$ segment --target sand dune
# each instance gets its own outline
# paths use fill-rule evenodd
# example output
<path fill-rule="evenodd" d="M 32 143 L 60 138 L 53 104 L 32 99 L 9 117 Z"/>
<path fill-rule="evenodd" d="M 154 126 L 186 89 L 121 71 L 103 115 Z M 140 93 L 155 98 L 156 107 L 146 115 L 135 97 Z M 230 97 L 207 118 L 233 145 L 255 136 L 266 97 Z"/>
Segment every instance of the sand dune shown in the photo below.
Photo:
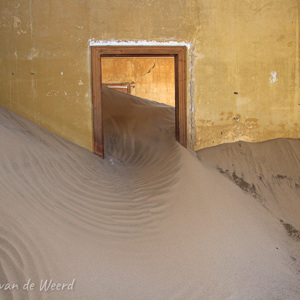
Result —
<path fill-rule="evenodd" d="M 266 154 L 268 159 L 254 158 L 250 155 L 230 155 L 216 148 L 206 150 L 199 154 L 200 161 L 193 152 L 181 147 L 174 139 L 174 109 L 168 106 L 104 89 L 105 160 L 61 138 L 4 109 L 0 108 L 0 169 L 0 211 L 0 284 L 15 283 L 20 287 L 11 291 L 0 289 L 0 299 L 296 299 L 300 297 L 300 241 L 290 236 L 280 219 L 297 229 L 299 220 L 299 141 L 276 141 L 276 147 L 269 142 L 256 145 L 261 155 L 272 150 L 275 156 Z M 73 289 L 61 291 L 39 291 L 41 279 L 70 284 L 75 280 Z M 257 199 L 227 178 L 234 172 L 257 191 Z M 288 153 L 282 165 L 287 167 L 277 172 L 275 159 L 279 148 Z M 37 285 L 32 291 L 23 290 L 23 286 L 29 279 Z M 253 159 L 260 164 L 260 169 L 252 169 Z M 221 152 L 226 162 L 217 160 Z M 233 169 L 228 168 L 231 158 L 234 165 Z"/>
<path fill-rule="evenodd" d="M 278 139 L 260 143 L 255 143 L 239 142 L 230 144 L 226 144 L 198 151 L 197 155 L 203 164 L 214 167 L 233 181 L 245 191 L 249 193 L 272 213 L 286 224 L 290 224 L 300 230 L 300 140 L 286 139 Z"/>

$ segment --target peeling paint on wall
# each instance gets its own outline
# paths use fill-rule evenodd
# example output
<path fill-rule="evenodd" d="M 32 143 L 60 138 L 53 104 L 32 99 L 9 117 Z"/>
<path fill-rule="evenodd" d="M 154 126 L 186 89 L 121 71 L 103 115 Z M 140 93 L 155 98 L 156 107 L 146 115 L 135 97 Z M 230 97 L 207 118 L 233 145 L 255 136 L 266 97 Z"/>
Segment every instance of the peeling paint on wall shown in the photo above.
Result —
<path fill-rule="evenodd" d="M 32 60 L 37 57 L 38 57 L 39 53 L 40 52 L 36 49 L 34 48 L 32 48 L 30 52 L 31 53 L 26 56 L 28 60 Z"/>
<path fill-rule="evenodd" d="M 18 16 L 14 16 L 13 19 L 13 24 L 14 28 L 18 28 L 19 24 L 20 22 L 21 24 L 21 21 L 19 17 Z"/>
<path fill-rule="evenodd" d="M 271 73 L 271 77 L 269 77 L 269 82 L 272 84 L 278 81 L 277 74 L 277 72 L 276 71 L 272 71 Z"/>
<path fill-rule="evenodd" d="M 102 40 L 97 40 L 95 38 L 89 39 L 89 45 L 92 46 L 143 46 L 186 46 L 189 50 L 191 46 L 191 43 L 187 42 L 168 41 L 163 42 L 155 41 L 140 40 L 138 41 L 124 41 L 112 39 L 108 41 Z"/>

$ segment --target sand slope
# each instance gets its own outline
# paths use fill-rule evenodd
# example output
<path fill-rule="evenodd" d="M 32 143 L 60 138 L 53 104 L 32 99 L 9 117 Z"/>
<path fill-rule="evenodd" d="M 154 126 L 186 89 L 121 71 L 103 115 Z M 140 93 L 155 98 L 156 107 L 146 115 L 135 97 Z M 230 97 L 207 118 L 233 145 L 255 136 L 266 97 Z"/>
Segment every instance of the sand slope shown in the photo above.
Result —
<path fill-rule="evenodd" d="M 300 243 L 290 237 L 278 217 L 214 168 L 199 161 L 196 155 L 177 144 L 174 138 L 174 111 L 171 107 L 104 89 L 104 113 L 106 159 L 102 160 L 92 153 L 54 135 L 4 109 L 0 109 L 0 187 L 0 229 L 0 283 L 16 283 L 20 287 L 11 291 L 0 290 L 0 299 L 296 299 L 300 297 Z M 74 290 L 39 292 L 40 280 L 52 278 L 55 282 L 68 283 L 75 279 Z M 22 285 L 29 279 L 37 284 L 33 291 L 22 290 Z M 287 209 L 284 220 L 292 220 L 297 216 L 295 211 L 288 217 Z"/>
<path fill-rule="evenodd" d="M 279 219 L 288 224 L 300 230 L 300 140 L 286 139 L 278 139 L 260 143 L 255 143 L 239 142 L 230 144 L 226 144 L 215 147 L 204 149 L 197 152 L 198 157 L 205 165 L 214 167 L 233 181 L 245 191 L 249 193 Z M 297 239 L 297 234 L 293 237 Z M 300 231 L 299 233 L 299 242 L 300 240 Z"/>

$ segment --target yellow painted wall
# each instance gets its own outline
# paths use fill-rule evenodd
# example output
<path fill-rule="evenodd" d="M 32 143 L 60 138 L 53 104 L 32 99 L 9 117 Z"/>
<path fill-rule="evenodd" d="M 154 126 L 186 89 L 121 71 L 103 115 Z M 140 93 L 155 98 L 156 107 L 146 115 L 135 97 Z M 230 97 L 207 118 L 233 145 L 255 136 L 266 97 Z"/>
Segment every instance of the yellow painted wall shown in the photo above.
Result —
<path fill-rule="evenodd" d="M 130 83 L 131 89 L 131 94 L 143 98 L 175 106 L 175 92 L 174 57 L 156 57 L 154 58 L 150 57 L 146 58 L 132 57 L 124 58 L 106 57 L 101 59 L 102 77 L 102 83 Z"/>
<path fill-rule="evenodd" d="M 188 112 L 189 144 L 197 149 L 204 147 L 237 140 L 258 141 L 280 137 L 300 138 L 299 59 L 299 28 L 300 0 L 138 0 L 0 0 L 0 27 L 1 40 L 0 55 L 0 104 L 50 130 L 92 151 L 92 117 L 90 39 L 106 41 L 113 39 L 121 41 L 137 41 L 141 40 L 162 42 L 173 41 L 190 43 L 191 47 L 188 52 Z M 271 71 L 277 72 L 277 81 L 270 83 Z"/>

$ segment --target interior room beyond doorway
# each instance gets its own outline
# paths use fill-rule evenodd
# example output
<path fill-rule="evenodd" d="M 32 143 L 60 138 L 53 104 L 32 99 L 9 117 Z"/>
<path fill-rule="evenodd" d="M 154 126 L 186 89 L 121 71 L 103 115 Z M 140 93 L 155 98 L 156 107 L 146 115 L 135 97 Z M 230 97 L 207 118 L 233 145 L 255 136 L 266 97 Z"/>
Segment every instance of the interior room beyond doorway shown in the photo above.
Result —
<path fill-rule="evenodd" d="M 175 82 L 174 61 L 174 57 L 105 57 L 101 59 L 102 85 L 133 95 L 143 98 L 167 104 L 175 107 Z"/>

